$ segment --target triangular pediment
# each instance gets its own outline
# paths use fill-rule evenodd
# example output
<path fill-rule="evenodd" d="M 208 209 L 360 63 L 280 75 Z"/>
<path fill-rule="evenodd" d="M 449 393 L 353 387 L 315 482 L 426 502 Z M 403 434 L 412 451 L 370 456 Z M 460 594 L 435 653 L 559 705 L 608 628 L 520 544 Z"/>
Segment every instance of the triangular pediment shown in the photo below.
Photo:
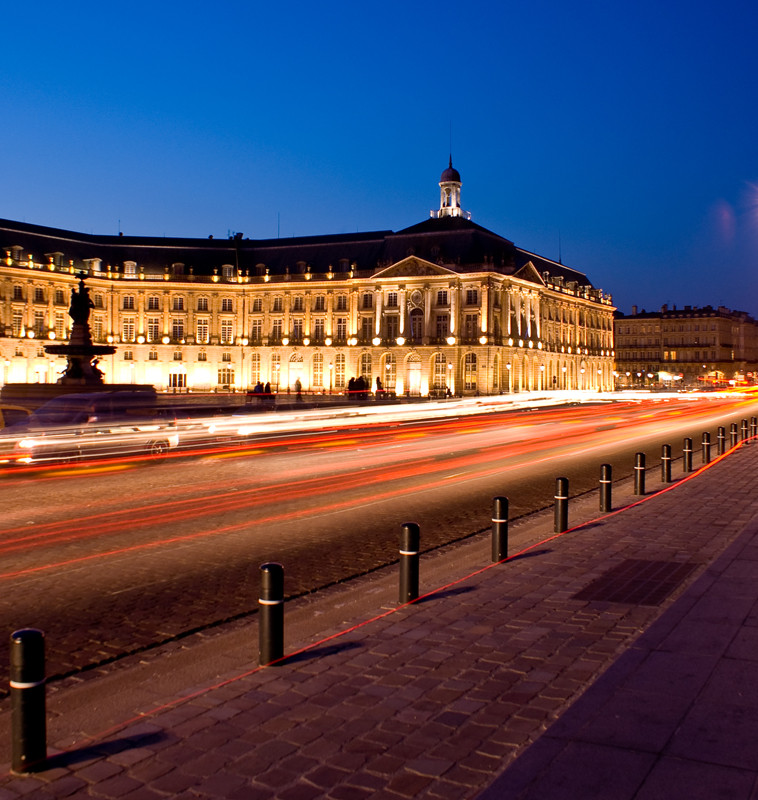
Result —
<path fill-rule="evenodd" d="M 374 274 L 372 278 L 395 278 L 429 276 L 446 276 L 455 275 L 455 273 L 444 267 L 414 256 L 409 256 L 385 268 Z"/>
<path fill-rule="evenodd" d="M 513 276 L 515 278 L 543 285 L 545 285 L 544 279 L 531 261 L 529 261 L 521 267 Z"/>

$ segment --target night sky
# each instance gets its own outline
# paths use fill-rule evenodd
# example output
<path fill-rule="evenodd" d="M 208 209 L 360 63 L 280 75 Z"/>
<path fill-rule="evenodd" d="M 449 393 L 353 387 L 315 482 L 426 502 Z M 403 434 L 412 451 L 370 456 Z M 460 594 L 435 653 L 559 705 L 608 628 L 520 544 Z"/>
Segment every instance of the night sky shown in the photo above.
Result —
<path fill-rule="evenodd" d="M 620 308 L 720 304 L 758 314 L 758 3 L 657 0 L 437 2 L 194 2 L 42 2 L 5 4 L 0 55 L 2 174 L 1 217 L 96 234 L 226 237 L 231 230 L 256 238 L 404 228 L 423 220 L 439 203 L 438 181 L 452 146 L 453 164 L 462 174 L 462 203 L 476 222 L 530 250 L 583 270 Z"/>

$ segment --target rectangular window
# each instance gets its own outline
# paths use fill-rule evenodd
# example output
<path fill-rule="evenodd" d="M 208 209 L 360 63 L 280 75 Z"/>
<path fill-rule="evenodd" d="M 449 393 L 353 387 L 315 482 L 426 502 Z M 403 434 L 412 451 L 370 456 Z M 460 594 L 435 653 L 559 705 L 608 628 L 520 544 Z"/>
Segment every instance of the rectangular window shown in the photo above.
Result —
<path fill-rule="evenodd" d="M 446 339 L 449 335 L 449 315 L 445 314 L 438 314 L 436 317 L 436 336 L 438 340 Z"/>
<path fill-rule="evenodd" d="M 275 341 L 279 342 L 282 338 L 282 319 L 276 319 L 272 321 L 271 338 Z"/>
<path fill-rule="evenodd" d="M 466 289 L 466 305 L 478 305 L 478 289 Z"/>
<path fill-rule="evenodd" d="M 324 338 L 325 325 L 325 321 L 322 317 L 314 320 L 313 336 L 316 342 L 323 342 Z"/>
<path fill-rule="evenodd" d="M 12 319 L 12 335 L 17 338 L 21 336 L 21 333 L 23 325 L 23 317 L 21 312 L 13 312 Z"/>
<path fill-rule="evenodd" d="M 175 350 L 173 354 L 173 360 L 176 361 L 182 361 L 183 357 L 182 351 L 178 350 Z"/>
<path fill-rule="evenodd" d="M 371 340 L 373 335 L 373 318 L 365 316 L 361 318 L 361 337 L 364 342 L 367 342 Z"/>
<path fill-rule="evenodd" d="M 257 383 L 261 378 L 261 363 L 260 354 L 254 352 L 251 356 L 251 383 Z"/>
<path fill-rule="evenodd" d="M 147 322 L 147 335 L 148 341 L 153 342 L 158 341 L 161 337 L 161 322 L 160 318 L 152 317 L 148 317 Z"/>
<path fill-rule="evenodd" d="M 222 312 L 226 312 L 228 313 L 233 312 L 233 298 L 222 298 L 222 302 L 221 309 Z"/>
<path fill-rule="evenodd" d="M 207 297 L 199 297 L 197 301 L 197 311 L 208 311 L 209 306 Z"/>
<path fill-rule="evenodd" d="M 172 340 L 179 341 L 183 339 L 185 334 L 184 331 L 184 319 L 172 319 Z"/>
<path fill-rule="evenodd" d="M 262 298 L 254 298 L 252 304 L 252 312 L 262 312 Z"/>
<path fill-rule="evenodd" d="M 449 303 L 447 290 L 439 290 L 437 293 L 437 306 L 447 306 Z"/>
<path fill-rule="evenodd" d="M 344 353 L 338 353 L 335 357 L 335 388 L 344 388 L 345 384 L 345 369 L 346 361 Z"/>
<path fill-rule="evenodd" d="M 64 291 L 60 289 L 55 289 L 55 297 L 54 301 L 56 305 L 61 305 L 65 304 L 66 300 L 65 299 L 65 295 Z"/>
<path fill-rule="evenodd" d="M 123 356 L 124 360 L 129 361 L 133 360 L 133 351 L 131 350 L 125 350 Z"/>
<path fill-rule="evenodd" d="M 262 339 L 262 327 L 263 323 L 262 319 L 253 319 L 251 325 L 251 338 L 253 342 L 260 342 Z"/>
<path fill-rule="evenodd" d="M 56 338 L 61 339 L 65 338 L 66 331 L 65 322 L 65 315 L 58 311 L 55 315 L 55 325 L 54 327 Z"/>
<path fill-rule="evenodd" d="M 336 318 L 336 336 L 337 340 L 344 341 L 347 337 L 347 318 L 341 317 Z"/>
<path fill-rule="evenodd" d="M 399 320 L 397 316 L 387 316 L 385 319 L 385 334 L 387 339 L 392 340 L 396 339 L 398 337 L 399 325 Z"/>
<path fill-rule="evenodd" d="M 186 388 L 186 375 L 183 371 L 169 374 L 169 388 Z"/>
<path fill-rule="evenodd" d="M 172 311 L 184 311 L 184 298 L 181 296 L 174 296 L 173 299 Z"/>
<path fill-rule="evenodd" d="M 122 340 L 126 342 L 132 342 L 135 338 L 135 322 L 134 318 L 128 317 L 123 319 L 122 324 Z"/>
<path fill-rule="evenodd" d="M 93 338 L 97 341 L 102 341 L 104 337 L 104 327 L 103 318 L 100 316 L 95 316 L 91 323 L 91 329 Z"/>
<path fill-rule="evenodd" d="M 18 285 L 13 285 L 13 292 L 12 299 L 15 301 L 23 301 L 24 297 L 23 295 L 23 291 L 22 287 Z"/>
<path fill-rule="evenodd" d="M 396 308 L 398 305 L 398 293 L 393 291 L 392 292 L 388 292 L 387 297 L 386 306 L 389 308 Z"/>
<path fill-rule="evenodd" d="M 100 309 L 104 308 L 104 299 L 102 294 L 94 294 L 94 307 Z"/>
<path fill-rule="evenodd" d="M 272 311 L 277 312 L 281 312 L 283 309 L 283 298 L 280 296 L 278 296 L 273 299 Z"/>
<path fill-rule="evenodd" d="M 313 356 L 313 385 L 316 387 L 323 387 L 323 357 L 319 352 Z"/>
<path fill-rule="evenodd" d="M 203 362 L 207 361 L 207 353 L 204 351 L 200 351 L 198 354 L 197 359 L 198 361 L 202 361 Z"/>
<path fill-rule="evenodd" d="M 148 302 L 147 304 L 148 310 L 154 311 L 156 310 L 160 310 L 161 307 L 160 302 L 160 296 L 152 295 L 148 297 Z"/>
<path fill-rule="evenodd" d="M 148 355 L 148 360 L 155 361 L 159 360 L 158 359 L 158 354 L 156 350 L 150 350 L 149 354 Z"/>
<path fill-rule="evenodd" d="M 365 292 L 362 296 L 362 307 L 365 311 L 373 308 L 373 294 L 369 292 Z"/>
<path fill-rule="evenodd" d="M 314 311 L 325 311 L 325 298 L 323 295 L 319 295 L 314 298 Z"/>
<path fill-rule="evenodd" d="M 292 338 L 296 341 L 300 341 L 303 336 L 303 319 L 292 319 Z"/>
<path fill-rule="evenodd" d="M 41 303 L 45 302 L 45 296 L 44 289 L 39 287 L 34 287 L 34 303 Z"/>
<path fill-rule="evenodd" d="M 38 311 L 34 311 L 34 330 L 35 336 L 40 337 L 44 335 L 45 320 L 45 316 L 44 312 Z"/>
<path fill-rule="evenodd" d="M 124 295 L 122 299 L 123 299 L 123 310 L 134 310 L 135 306 L 135 297 L 132 295 Z"/>
<path fill-rule="evenodd" d="M 196 341 L 199 343 L 204 344 L 209 342 L 209 320 L 205 318 L 200 318 L 196 320 Z"/>
<path fill-rule="evenodd" d="M 343 311 L 347 310 L 347 295 L 338 295 L 336 299 L 337 303 L 336 309 L 339 311 Z"/>
<path fill-rule="evenodd" d="M 478 314 L 466 314 L 464 318 L 464 337 L 468 339 L 474 339 L 479 335 L 478 320 Z"/>
<path fill-rule="evenodd" d="M 222 320 L 220 325 L 221 341 L 223 343 L 232 343 L 233 339 L 233 321 L 229 320 Z"/>
<path fill-rule="evenodd" d="M 295 312 L 299 312 L 303 310 L 303 296 L 297 295 L 292 298 L 291 310 Z"/>
<path fill-rule="evenodd" d="M 234 385 L 234 369 L 230 367 L 222 367 L 218 369 L 218 384 L 225 386 L 230 386 Z"/>

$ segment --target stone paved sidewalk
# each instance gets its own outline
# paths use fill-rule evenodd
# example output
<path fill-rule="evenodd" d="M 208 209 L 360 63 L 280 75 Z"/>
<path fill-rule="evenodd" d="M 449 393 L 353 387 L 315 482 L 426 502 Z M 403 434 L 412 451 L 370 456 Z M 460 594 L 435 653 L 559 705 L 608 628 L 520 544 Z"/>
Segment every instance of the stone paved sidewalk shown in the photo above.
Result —
<path fill-rule="evenodd" d="M 474 798 L 495 782 L 487 797 L 502 797 L 503 771 L 574 701 L 637 640 L 667 609 L 694 603 L 689 586 L 758 519 L 754 494 L 758 447 L 744 447 L 699 475 L 634 507 L 553 539 L 545 525 L 546 541 L 498 566 L 460 564 L 461 581 L 301 652 L 283 666 L 254 670 L 213 688 L 195 687 L 178 703 L 84 743 L 75 744 L 52 759 L 47 771 L 23 777 L 7 775 L 0 782 L 0 798 L 32 797 L 157 798 L 357 798 Z M 700 628 L 694 623 L 683 629 L 683 635 L 700 638 Z M 557 792 L 540 797 L 585 797 Z M 522 771 L 518 791 L 527 786 Z"/>

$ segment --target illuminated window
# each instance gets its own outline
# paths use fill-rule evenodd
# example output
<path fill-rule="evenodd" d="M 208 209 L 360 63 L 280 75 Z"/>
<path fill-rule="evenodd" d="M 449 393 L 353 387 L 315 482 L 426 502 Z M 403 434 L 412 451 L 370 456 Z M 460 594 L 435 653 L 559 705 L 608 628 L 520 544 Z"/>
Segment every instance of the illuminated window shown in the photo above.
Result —
<path fill-rule="evenodd" d="M 23 316 L 21 312 L 13 312 L 12 319 L 12 335 L 15 337 L 20 337 L 21 335 L 23 324 Z"/>
<path fill-rule="evenodd" d="M 129 350 L 125 350 L 123 356 L 124 360 L 130 361 L 133 360 L 133 351 Z"/>
<path fill-rule="evenodd" d="M 262 327 L 263 323 L 262 319 L 253 319 L 251 325 L 251 340 L 255 342 L 260 342 L 262 338 Z"/>
<path fill-rule="evenodd" d="M 230 367 L 222 367 L 218 369 L 218 384 L 225 386 L 230 386 L 234 385 L 234 369 Z"/>
<path fill-rule="evenodd" d="M 104 308 L 104 299 L 102 294 L 95 294 L 93 300 L 95 308 L 101 309 Z"/>
<path fill-rule="evenodd" d="M 230 352 L 226 352 L 222 353 L 222 362 L 227 362 L 227 363 L 231 362 L 232 358 Z"/>
<path fill-rule="evenodd" d="M 388 354 L 384 360 L 384 365 L 383 374 L 379 376 L 382 379 L 385 390 L 390 391 L 394 391 L 396 387 L 397 369 L 397 362 L 393 354 Z"/>
<path fill-rule="evenodd" d="M 224 264 L 226 265 L 222 265 L 222 276 L 225 278 L 229 278 L 233 277 L 234 270 L 232 265 Z"/>
<path fill-rule="evenodd" d="M 464 366 L 464 389 L 469 390 L 477 390 L 477 358 L 475 353 L 467 353 L 465 357 Z"/>
<path fill-rule="evenodd" d="M 279 342 L 282 338 L 282 319 L 274 319 L 272 322 L 271 338 L 275 341 Z"/>
<path fill-rule="evenodd" d="M 34 332 L 37 337 L 42 336 L 44 332 L 45 323 L 45 313 L 40 311 L 34 311 L 34 324 L 33 326 Z"/>
<path fill-rule="evenodd" d="M 258 383 L 261 379 L 261 363 L 260 354 L 256 353 L 251 354 L 251 374 L 250 378 L 252 383 Z"/>
<path fill-rule="evenodd" d="M 160 318 L 154 317 L 147 317 L 147 339 L 152 342 L 160 340 L 161 335 L 161 322 Z"/>
<path fill-rule="evenodd" d="M 148 356 L 148 360 L 155 361 L 159 360 L 158 359 L 158 354 L 156 350 L 150 350 Z"/>
<path fill-rule="evenodd" d="M 127 277 L 134 277 L 137 272 L 137 266 L 136 262 L 132 261 L 124 261 L 124 275 Z"/>
<path fill-rule="evenodd" d="M 128 317 L 123 319 L 122 324 L 122 340 L 125 341 L 130 342 L 134 341 L 135 335 L 135 322 L 134 318 Z"/>
<path fill-rule="evenodd" d="M 221 343 L 231 343 L 233 340 L 233 321 L 229 320 L 222 320 L 220 325 Z"/>
<path fill-rule="evenodd" d="M 433 388 L 437 390 L 444 390 L 447 385 L 447 366 L 444 354 L 440 353 L 436 353 L 434 357 L 433 366 Z"/>
<path fill-rule="evenodd" d="M 323 355 L 320 353 L 315 353 L 313 357 L 313 387 L 323 387 Z"/>
<path fill-rule="evenodd" d="M 104 337 L 104 322 L 102 316 L 95 316 L 92 320 L 91 325 L 91 329 L 93 338 L 97 341 L 102 341 Z"/>
<path fill-rule="evenodd" d="M 346 361 L 344 353 L 338 353 L 335 357 L 335 388 L 344 388 L 345 384 L 345 369 Z"/>
<path fill-rule="evenodd" d="M 209 343 L 209 319 L 205 318 L 198 318 L 196 321 L 196 341 L 199 343 Z"/>
<path fill-rule="evenodd" d="M 55 315 L 55 324 L 54 328 L 56 337 L 60 339 L 65 338 L 66 329 L 65 326 L 65 315 L 58 311 Z"/>
<path fill-rule="evenodd" d="M 203 362 L 207 361 L 207 353 L 203 350 L 202 350 L 197 354 L 197 359 L 199 362 Z"/>

